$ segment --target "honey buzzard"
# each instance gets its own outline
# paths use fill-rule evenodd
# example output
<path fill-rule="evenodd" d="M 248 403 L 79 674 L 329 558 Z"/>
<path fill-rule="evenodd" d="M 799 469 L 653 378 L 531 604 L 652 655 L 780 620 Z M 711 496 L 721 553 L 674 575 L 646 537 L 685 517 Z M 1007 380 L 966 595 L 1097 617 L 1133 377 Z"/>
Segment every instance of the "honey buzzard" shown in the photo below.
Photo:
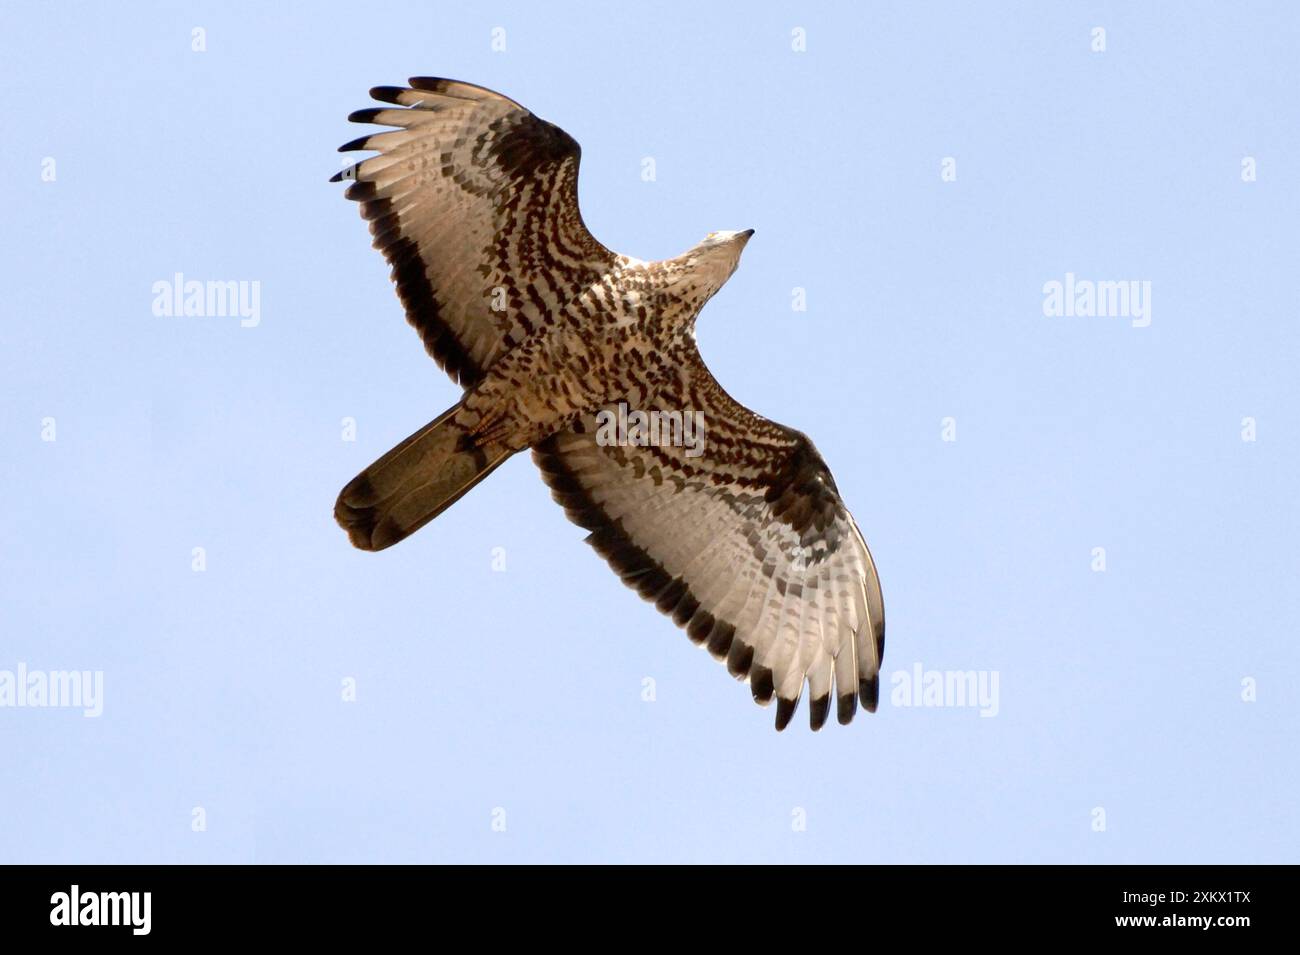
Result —
<path fill-rule="evenodd" d="M 694 328 L 698 312 L 734 272 L 752 231 L 714 233 L 679 257 L 653 263 L 613 253 L 587 232 L 576 201 L 580 147 L 569 135 L 498 92 L 447 79 L 413 78 L 409 87 L 377 87 L 370 95 L 384 105 L 354 112 L 349 120 L 389 127 L 340 147 L 377 153 L 339 173 L 388 262 L 400 301 L 431 356 L 465 390 L 460 402 L 377 460 L 341 491 L 334 514 L 359 549 L 390 547 L 432 520 L 514 453 L 529 448 L 555 498 L 623 581 L 669 616 L 767 705 L 776 697 L 776 729 L 787 726 L 807 683 L 811 727 L 823 726 L 835 691 L 838 722 L 849 723 L 859 705 L 876 710 L 884 635 L 883 600 L 873 559 L 825 464 L 807 436 L 757 415 L 731 398 L 712 376 L 697 351 Z M 615 441 L 602 426 L 628 409 L 668 422 L 668 440 L 646 440 L 646 428 L 620 429 Z M 682 415 L 698 415 L 704 440 L 694 447 L 678 439 Z"/>

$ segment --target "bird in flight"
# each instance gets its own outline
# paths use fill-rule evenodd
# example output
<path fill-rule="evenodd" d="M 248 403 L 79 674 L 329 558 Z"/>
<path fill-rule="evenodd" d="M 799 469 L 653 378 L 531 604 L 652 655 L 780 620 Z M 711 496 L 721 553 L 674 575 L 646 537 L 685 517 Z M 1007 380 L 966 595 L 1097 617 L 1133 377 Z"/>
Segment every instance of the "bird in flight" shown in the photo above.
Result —
<path fill-rule="evenodd" d="M 775 726 L 784 730 L 807 686 L 811 728 L 825 724 L 834 691 L 838 722 L 849 723 L 859 706 L 876 710 L 885 629 L 882 596 L 874 561 L 822 458 L 805 434 L 759 416 L 730 397 L 709 372 L 697 349 L 694 327 L 699 311 L 733 274 L 752 231 L 714 233 L 678 257 L 652 263 L 612 252 L 590 235 L 579 212 L 577 186 L 580 149 L 573 137 L 503 95 L 472 84 L 437 78 L 412 78 L 409 87 L 376 87 L 370 95 L 383 106 L 355 111 L 348 119 L 388 127 L 339 147 L 376 152 L 339 173 L 389 264 L 399 298 L 431 357 L 465 390 L 460 401 L 374 462 L 341 490 L 334 515 L 356 547 L 373 551 L 392 546 L 434 519 L 512 455 L 528 448 L 554 498 L 616 573 L 749 686 L 758 704 L 776 701 Z M 689 422 L 700 423 L 692 442 L 682 439 Z"/>

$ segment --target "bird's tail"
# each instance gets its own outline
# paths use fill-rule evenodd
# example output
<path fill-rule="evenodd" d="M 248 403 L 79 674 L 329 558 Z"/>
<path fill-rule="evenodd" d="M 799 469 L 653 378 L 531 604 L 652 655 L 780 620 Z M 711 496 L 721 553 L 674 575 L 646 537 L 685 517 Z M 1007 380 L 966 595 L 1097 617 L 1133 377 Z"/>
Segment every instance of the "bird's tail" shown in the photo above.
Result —
<path fill-rule="evenodd" d="M 455 406 L 386 453 L 357 476 L 341 491 L 335 507 L 335 517 L 356 547 L 372 551 L 384 549 L 406 538 L 447 509 L 513 453 L 507 446 L 495 442 L 477 446 L 452 418 Z"/>

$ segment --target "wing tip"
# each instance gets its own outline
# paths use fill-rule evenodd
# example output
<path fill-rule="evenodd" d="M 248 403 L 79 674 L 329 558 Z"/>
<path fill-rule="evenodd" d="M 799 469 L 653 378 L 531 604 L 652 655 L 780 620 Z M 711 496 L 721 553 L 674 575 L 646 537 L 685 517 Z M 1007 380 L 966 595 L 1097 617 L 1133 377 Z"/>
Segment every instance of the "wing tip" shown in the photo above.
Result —
<path fill-rule="evenodd" d="M 829 693 L 818 698 L 813 698 L 810 702 L 810 729 L 815 732 L 823 728 L 829 713 Z"/>
<path fill-rule="evenodd" d="M 378 192 L 374 182 L 364 181 L 354 181 L 345 192 L 344 197 L 349 200 L 361 202 L 373 200 Z M 343 179 L 355 179 L 355 172 L 351 168 L 341 174 Z M 352 171 L 352 175 L 347 174 Z"/>
<path fill-rule="evenodd" d="M 365 150 L 368 148 L 365 144 L 372 138 L 370 133 L 352 140 L 338 147 L 338 152 L 345 152 Z"/>
<path fill-rule="evenodd" d="M 353 123 L 374 123 L 378 115 L 385 110 L 381 107 L 368 107 L 356 110 L 348 114 L 347 121 Z"/>
<path fill-rule="evenodd" d="M 408 92 L 408 89 L 402 87 L 385 85 L 370 88 L 369 93 L 370 97 L 377 101 L 401 106 L 399 98 L 403 93 Z"/>
<path fill-rule="evenodd" d="M 458 82 L 449 78 L 428 76 L 416 76 L 408 78 L 408 83 L 411 89 L 432 92 L 440 92 Z"/>
<path fill-rule="evenodd" d="M 711 613 L 700 608 L 687 623 L 685 628 L 688 638 L 694 644 L 698 646 L 702 645 L 711 632 L 715 624 L 715 619 Z"/>
<path fill-rule="evenodd" d="M 857 694 L 851 691 L 843 694 L 838 697 L 837 704 L 837 720 L 840 725 L 847 725 L 852 721 L 857 709 Z"/>
<path fill-rule="evenodd" d="M 737 640 L 732 643 L 730 650 L 725 657 L 725 661 L 728 673 L 739 681 L 745 680 L 748 676 L 753 663 L 754 653 L 753 647 L 747 644 L 742 640 Z"/>
<path fill-rule="evenodd" d="M 860 678 L 858 692 L 861 704 L 868 713 L 877 713 L 879 693 L 879 677 L 877 673 L 869 678 Z"/>
<path fill-rule="evenodd" d="M 777 732 L 781 732 L 787 727 L 797 710 L 799 702 L 799 697 L 789 699 L 778 697 L 775 721 L 775 728 Z"/>
<path fill-rule="evenodd" d="M 710 655 L 719 660 L 729 659 L 729 655 L 735 645 L 735 627 L 724 620 L 716 620 L 705 645 Z"/>

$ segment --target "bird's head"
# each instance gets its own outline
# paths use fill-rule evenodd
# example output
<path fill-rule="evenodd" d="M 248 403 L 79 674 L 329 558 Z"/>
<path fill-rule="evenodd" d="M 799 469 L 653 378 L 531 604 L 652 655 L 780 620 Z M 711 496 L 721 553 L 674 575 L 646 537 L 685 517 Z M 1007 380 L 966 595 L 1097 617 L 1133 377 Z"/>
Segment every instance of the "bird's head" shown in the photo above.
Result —
<path fill-rule="evenodd" d="M 729 266 L 730 271 L 734 271 L 738 264 L 741 253 L 754 233 L 753 229 L 741 231 L 722 231 L 710 233 L 689 253 L 698 257 L 703 261 L 724 263 Z"/>
<path fill-rule="evenodd" d="M 730 277 L 738 266 L 741 254 L 754 231 L 750 229 L 743 231 L 723 231 L 710 233 L 699 243 L 678 260 L 683 267 L 684 277 L 702 293 L 704 301 L 713 295 Z"/>

